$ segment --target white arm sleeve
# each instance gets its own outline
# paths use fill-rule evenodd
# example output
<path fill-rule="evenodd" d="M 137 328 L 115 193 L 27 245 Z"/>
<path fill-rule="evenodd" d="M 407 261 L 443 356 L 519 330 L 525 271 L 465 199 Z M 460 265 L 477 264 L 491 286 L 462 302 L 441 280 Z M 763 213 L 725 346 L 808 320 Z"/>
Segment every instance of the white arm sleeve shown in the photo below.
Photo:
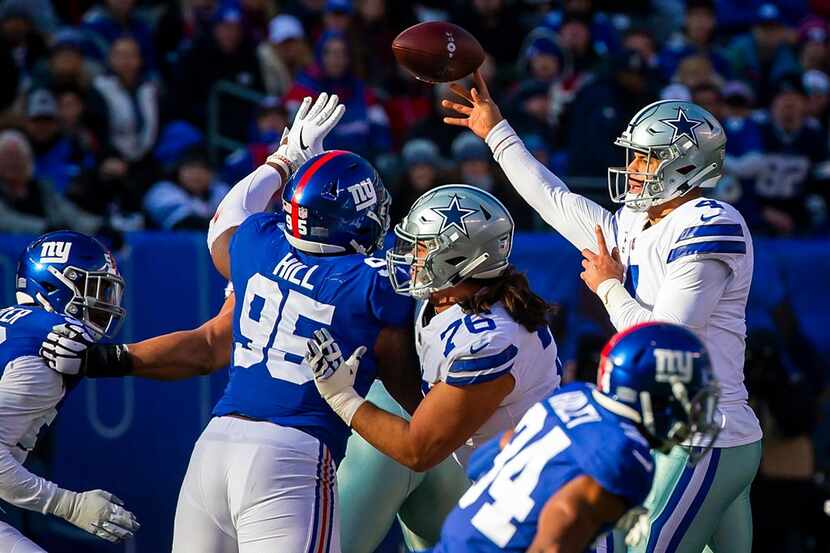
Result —
<path fill-rule="evenodd" d="M 526 148 L 518 136 L 506 120 L 502 120 L 489 133 L 486 140 L 492 151 L 495 158 L 516 190 L 544 220 L 579 250 L 588 249 L 596 251 L 596 241 L 594 227 L 599 224 L 610 249 L 616 244 L 616 219 L 613 214 L 599 205 L 578 194 L 572 193 L 562 181 L 537 160 Z"/>
<path fill-rule="evenodd" d="M 598 288 L 597 293 L 605 305 L 612 323 L 617 330 L 621 331 L 636 324 L 654 320 L 680 324 L 695 332 L 702 332 L 707 325 L 710 317 L 724 293 L 731 270 L 724 262 L 714 259 L 703 259 L 670 264 L 666 278 L 662 284 L 653 309 L 649 310 L 640 305 L 636 299 L 632 297 L 620 282 L 614 279 L 603 282 Z"/>
<path fill-rule="evenodd" d="M 21 508 L 46 513 L 50 512 L 58 487 L 55 483 L 32 473 L 21 464 L 27 453 L 20 445 L 30 449 L 34 447 L 37 434 L 42 426 L 50 423 L 56 415 L 56 407 L 64 393 L 61 376 L 47 367 L 40 358 L 26 357 L 17 359 L 7 364 L 0 382 L 0 498 Z"/>
<path fill-rule="evenodd" d="M 238 226 L 250 216 L 264 211 L 274 195 L 282 186 L 282 179 L 278 171 L 270 165 L 265 164 L 259 167 L 236 184 L 222 200 L 210 224 L 207 237 L 208 248 L 211 249 L 216 239 L 228 230 Z"/>

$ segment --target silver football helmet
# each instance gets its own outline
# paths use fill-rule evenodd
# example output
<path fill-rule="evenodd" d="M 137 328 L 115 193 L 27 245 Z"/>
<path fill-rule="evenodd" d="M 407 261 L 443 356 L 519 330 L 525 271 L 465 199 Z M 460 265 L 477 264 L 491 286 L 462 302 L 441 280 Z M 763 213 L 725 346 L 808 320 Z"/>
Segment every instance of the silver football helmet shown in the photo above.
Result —
<path fill-rule="evenodd" d="M 468 278 L 486 279 L 500 276 L 508 268 L 514 230 L 513 219 L 502 203 L 490 193 L 468 185 L 446 185 L 431 190 L 419 198 L 402 221 L 395 226 L 396 244 L 386 255 L 389 277 L 396 292 L 426 300 L 431 293 L 456 285 Z"/>
<path fill-rule="evenodd" d="M 620 137 L 613 144 L 626 148 L 626 166 L 608 168 L 609 191 L 612 201 L 625 204 L 636 211 L 644 211 L 678 197 L 695 187 L 714 187 L 722 174 L 726 139 L 724 129 L 714 116 L 696 104 L 687 101 L 667 100 L 653 103 L 640 110 L 632 119 Z M 628 168 L 637 152 L 645 156 L 645 171 L 632 171 Z M 637 193 L 630 191 L 630 179 L 643 182 L 642 189 Z M 658 163 L 649 172 L 654 160 Z"/>

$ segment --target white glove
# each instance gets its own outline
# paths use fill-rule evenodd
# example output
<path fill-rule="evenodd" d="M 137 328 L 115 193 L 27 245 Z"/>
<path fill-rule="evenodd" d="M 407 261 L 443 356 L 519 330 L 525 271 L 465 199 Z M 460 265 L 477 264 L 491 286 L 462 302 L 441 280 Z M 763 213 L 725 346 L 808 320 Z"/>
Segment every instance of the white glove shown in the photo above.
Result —
<path fill-rule="evenodd" d="M 64 519 L 76 526 L 96 536 L 111 542 L 119 542 L 131 537 L 140 527 L 135 515 L 122 507 L 123 501 L 108 492 L 101 490 L 96 490 L 78 493 L 58 488 L 55 497 L 54 506 L 47 508 L 47 512 Z"/>
<path fill-rule="evenodd" d="M 320 394 L 337 414 L 349 425 L 356 411 L 366 400 L 358 395 L 353 386 L 361 358 L 367 350 L 365 346 L 358 347 L 347 360 L 343 361 L 342 353 L 338 345 L 328 330 L 324 328 L 314 332 L 314 337 L 307 342 L 308 351 L 305 357 L 305 361 L 311 368 L 314 374 L 315 383 Z"/>
<path fill-rule="evenodd" d="M 648 535 L 649 529 L 649 521 L 648 510 L 640 506 L 636 506 L 625 513 L 616 523 L 615 528 L 619 529 L 625 532 L 625 542 L 629 547 L 635 547 Z"/>
<path fill-rule="evenodd" d="M 83 356 L 89 346 L 95 343 L 94 339 L 81 324 L 63 323 L 54 326 L 41 345 L 39 355 L 46 361 L 50 368 L 62 374 L 75 375 L 79 373 L 83 360 Z"/>
<path fill-rule="evenodd" d="M 278 150 L 266 159 L 269 164 L 281 166 L 286 172 L 289 177 L 304 163 L 309 159 L 323 152 L 323 141 L 340 120 L 345 112 L 345 106 L 339 103 L 338 96 L 322 92 L 312 106 L 312 97 L 305 97 L 302 102 L 288 131 L 284 131 Z"/>

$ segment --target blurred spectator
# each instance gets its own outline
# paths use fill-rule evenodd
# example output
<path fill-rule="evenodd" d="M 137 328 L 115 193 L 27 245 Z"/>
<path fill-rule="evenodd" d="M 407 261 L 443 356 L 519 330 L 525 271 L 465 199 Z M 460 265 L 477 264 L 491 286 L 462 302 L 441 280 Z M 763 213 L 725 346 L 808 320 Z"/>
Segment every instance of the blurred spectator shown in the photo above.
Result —
<path fill-rule="evenodd" d="M 716 73 L 710 59 L 702 55 L 690 55 L 683 59 L 680 63 L 677 70 L 672 79 L 673 82 L 681 84 L 691 89 L 708 84 L 715 84 L 719 85 L 723 83 L 722 77 Z"/>
<path fill-rule="evenodd" d="M 208 124 L 208 100 L 215 85 L 220 81 L 227 81 L 235 85 L 256 90 L 263 90 L 260 68 L 254 47 L 245 40 L 241 26 L 241 14 L 236 8 L 224 7 L 215 14 L 211 33 L 199 39 L 181 56 L 176 70 L 172 89 L 177 117 L 184 118 L 202 129 L 206 129 Z M 248 125 L 252 115 L 251 107 L 245 102 L 224 94 L 220 106 L 221 134 L 244 143 L 247 137 Z"/>
<path fill-rule="evenodd" d="M 625 33 L 622 43 L 622 48 L 639 52 L 647 62 L 652 69 L 656 69 L 659 63 L 656 43 L 653 34 L 646 27 L 632 27 Z"/>
<path fill-rule="evenodd" d="M 324 91 L 337 94 L 346 108 L 344 117 L 327 138 L 326 147 L 330 149 L 348 149 L 372 161 L 376 155 L 389 151 L 391 143 L 388 118 L 384 109 L 373 92 L 366 86 L 365 82 L 355 76 L 351 67 L 351 56 L 345 36 L 341 33 L 328 31 L 321 36 L 315 47 L 315 64 L 298 76 L 294 86 L 286 96 L 285 100 L 288 111 L 293 114 L 305 96 L 316 97 L 319 93 Z"/>
<path fill-rule="evenodd" d="M 404 145 L 401 155 L 405 171 L 400 181 L 395 188 L 395 196 L 392 203 L 392 218 L 393 224 L 401 221 L 415 201 L 423 194 L 435 187 L 445 183 L 445 177 L 441 176 L 444 161 L 441 157 L 437 146 L 431 141 L 424 139 L 414 139 Z"/>
<path fill-rule="evenodd" d="M 85 213 L 55 192 L 49 183 L 34 178 L 34 162 L 31 149 L 24 135 L 17 130 L 0 131 L 0 230 L 7 232 L 39 234 L 55 229 L 66 228 L 89 234 L 96 232 L 101 226 L 101 219 Z"/>
<path fill-rule="evenodd" d="M 203 36 L 210 33 L 212 19 L 219 4 L 218 0 L 179 0 L 175 2 L 170 2 L 154 27 L 154 46 L 157 53 L 159 65 L 164 78 L 169 79 L 173 78 L 173 70 L 183 49 Z"/>
<path fill-rule="evenodd" d="M 733 77 L 751 84 L 760 100 L 765 103 L 770 99 L 774 90 L 774 84 L 783 77 L 799 70 L 798 62 L 794 53 L 787 41 L 787 29 L 782 22 L 779 10 L 775 4 L 765 3 L 758 7 L 754 24 L 750 33 L 734 39 L 725 53 L 730 62 Z"/>
<path fill-rule="evenodd" d="M 80 144 L 84 150 L 93 153 L 97 153 L 99 145 L 89 125 L 89 118 L 86 112 L 85 95 L 83 91 L 71 86 L 57 87 L 54 92 L 58 107 L 58 116 L 63 131 L 75 141 Z"/>
<path fill-rule="evenodd" d="M 407 141 L 416 138 L 424 138 L 434 143 L 438 146 L 442 156 L 449 157 L 451 153 L 451 144 L 462 131 L 461 127 L 445 125 L 442 118 L 454 112 L 445 111 L 441 104 L 442 100 L 446 98 L 457 101 L 457 97 L 450 91 L 448 83 L 439 83 L 431 87 L 434 98 L 433 107 L 429 114 L 412 127 L 407 136 Z M 469 86 L 470 82 L 462 81 L 462 86 Z"/>
<path fill-rule="evenodd" d="M 53 94 L 45 89 L 35 89 L 29 93 L 26 102 L 25 132 L 28 136 L 34 156 L 34 179 L 41 181 L 48 181 L 56 193 L 63 194 L 71 181 L 83 170 L 91 167 L 94 161 L 93 156 L 75 136 L 65 131 L 61 123 L 58 104 Z"/>
<path fill-rule="evenodd" d="M 51 44 L 48 57 L 40 62 L 35 69 L 32 80 L 32 87 L 41 87 L 53 89 L 66 86 L 75 87 L 87 91 L 93 76 L 97 71 L 95 67 L 84 58 L 82 53 L 83 35 L 78 31 L 72 28 L 65 28 L 55 34 Z"/>
<path fill-rule="evenodd" d="M 691 55 L 698 55 L 705 56 L 711 64 L 715 72 L 728 79 L 730 73 L 729 62 L 715 44 L 716 19 L 715 2 L 711 0 L 690 0 L 686 5 L 686 16 L 684 28 L 682 33 L 676 33 L 671 36 L 659 56 L 662 74 L 665 79 L 670 79 L 677 71 L 682 60 Z"/>
<path fill-rule="evenodd" d="M 554 131 L 548 121 L 550 109 L 550 92 L 551 88 L 547 83 L 534 80 L 527 80 L 521 82 L 510 97 L 506 107 L 509 107 L 507 117 L 518 134 L 535 133 L 542 136 L 545 142 L 552 145 L 555 140 Z"/>
<path fill-rule="evenodd" d="M 293 85 L 295 76 L 311 62 L 311 56 L 305 41 L 305 35 L 302 25 L 296 17 L 289 15 L 279 15 L 270 22 L 268 40 L 261 43 L 257 48 L 257 54 L 266 92 L 270 95 L 280 97 L 287 93 Z"/>
<path fill-rule="evenodd" d="M 166 230 L 187 229 L 206 230 L 217 207 L 229 190 L 228 185 L 216 179 L 214 172 L 209 163 L 205 152 L 197 150 L 185 155 L 178 166 L 173 179 L 159 182 L 151 187 L 144 200 L 144 209 L 156 227 Z"/>
<path fill-rule="evenodd" d="M 807 204 L 808 195 L 812 193 L 827 194 L 826 160 L 828 155 L 826 135 L 818 123 L 809 117 L 807 111 L 808 105 L 800 77 L 796 75 L 780 81 L 767 119 L 762 126 L 762 141 L 763 161 L 755 177 L 754 188 L 748 192 L 758 204 L 763 225 L 760 230 L 779 235 L 786 235 L 809 229 L 810 219 Z"/>
<path fill-rule="evenodd" d="M 81 27 L 85 34 L 90 47 L 90 54 L 102 61 L 106 60 L 111 47 L 118 38 L 126 34 L 132 36 L 140 47 L 141 55 L 147 67 L 155 68 L 155 57 L 152 34 L 148 25 L 137 16 L 135 8 L 136 0 L 104 0 L 103 5 L 95 6 L 85 14 Z"/>
<path fill-rule="evenodd" d="M 286 4 L 285 8 L 282 13 L 290 14 L 298 18 L 301 22 L 309 37 L 314 41 L 322 33 L 323 27 L 323 14 L 327 0 L 289 0 Z"/>
<path fill-rule="evenodd" d="M 657 82 L 655 72 L 650 69 L 645 59 L 638 52 L 624 50 L 612 58 L 608 72 L 601 78 L 585 86 L 577 95 L 566 111 L 563 126 L 565 130 L 565 143 L 568 153 L 569 175 L 606 177 L 608 167 L 621 165 L 623 158 L 623 150 L 612 144 L 637 111 L 654 100 L 657 94 Z"/>
<path fill-rule="evenodd" d="M 3 0 L 0 3 L 0 13 L 7 11 L 19 11 L 26 14 L 33 24 L 37 31 L 44 35 L 48 35 L 54 33 L 58 26 L 59 19 L 55 9 L 55 5 L 60 3 L 53 0 Z"/>
<path fill-rule="evenodd" d="M 830 79 L 827 74 L 819 70 L 814 69 L 805 72 L 803 76 L 803 85 L 807 96 L 808 102 L 807 111 L 809 116 L 815 119 L 827 130 L 830 124 L 830 113 L 828 113 L 830 106 Z"/>
<path fill-rule="evenodd" d="M 260 102 L 256 120 L 256 126 L 250 141 L 246 146 L 235 151 L 226 158 L 222 177 L 229 183 L 234 183 L 240 180 L 256 168 L 264 163 L 267 157 L 276 150 L 284 130 L 288 124 L 287 114 L 283 103 L 275 97 L 266 97 Z"/>
<path fill-rule="evenodd" d="M 254 44 L 258 44 L 268 38 L 270 22 L 276 14 L 273 0 L 235 0 L 238 4 L 241 15 L 241 21 L 243 29 L 247 39 Z"/>
<path fill-rule="evenodd" d="M 158 90 L 155 83 L 143 77 L 142 70 L 143 61 L 138 43 L 131 37 L 125 36 L 115 40 L 109 53 L 109 73 L 95 78 L 89 107 L 97 118 L 99 126 L 98 135 L 103 146 L 117 156 L 131 163 L 138 162 L 146 158 L 155 144 L 159 128 Z"/>
<path fill-rule="evenodd" d="M 524 50 L 519 61 L 522 72 L 534 80 L 551 84 L 560 79 L 566 71 L 565 54 L 556 42 L 555 36 L 548 36 L 534 31 L 536 37 L 532 39 Z"/>
<path fill-rule="evenodd" d="M 594 73 L 598 68 L 601 58 L 595 47 L 592 37 L 590 24 L 584 18 L 572 17 L 564 20 L 559 32 L 560 45 L 569 55 L 573 65 L 573 76 L 583 78 Z"/>
<path fill-rule="evenodd" d="M 43 37 L 34 25 L 31 11 L 23 1 L 5 3 L 0 10 L 0 49 L 7 53 L 15 63 L 20 79 L 29 78 L 37 62 L 48 51 Z M 12 78 L 7 86 L 3 81 L 3 89 L 19 81 L 9 72 Z"/>
<path fill-rule="evenodd" d="M 407 2 L 389 2 L 385 0 L 361 0 L 355 4 L 357 12 L 351 26 L 353 35 L 358 38 L 352 44 L 359 67 L 365 72 L 365 79 L 371 86 L 382 86 L 387 89 L 392 88 L 400 88 L 398 73 L 400 66 L 396 63 L 391 47 L 392 42 L 399 32 L 416 22 L 412 5 Z"/>
<path fill-rule="evenodd" d="M 457 14 L 451 20 L 467 30 L 478 39 L 485 51 L 492 56 L 499 65 L 514 64 L 518 56 L 524 34 L 523 29 L 519 26 L 518 19 L 511 14 L 504 0 L 473 0 L 460 4 Z"/>
<path fill-rule="evenodd" d="M 814 69 L 826 72 L 830 69 L 830 64 L 828 44 L 828 39 L 830 39 L 830 31 L 827 24 L 824 20 L 814 17 L 810 17 L 801 24 L 798 35 L 799 49 L 799 59 L 802 69 L 806 71 Z"/>
<path fill-rule="evenodd" d="M 532 211 L 509 183 L 499 167 L 494 163 L 489 147 L 479 138 L 469 131 L 464 131 L 452 142 L 452 150 L 453 160 L 457 165 L 458 183 L 470 185 L 492 193 L 503 203 L 512 216 L 517 229 L 524 230 L 534 229 L 534 216 Z"/>
<path fill-rule="evenodd" d="M 327 0 L 323 16 L 323 23 L 324 31 L 334 31 L 339 33 L 348 34 L 352 22 L 353 8 L 351 0 Z"/>
<path fill-rule="evenodd" d="M 592 48 L 598 55 L 603 56 L 615 53 L 620 49 L 620 41 L 617 31 L 609 18 L 597 4 L 601 4 L 592 0 L 563 0 L 562 5 L 562 11 L 551 11 L 545 18 L 543 24 L 559 33 L 569 20 L 581 20 L 586 23 L 588 34 L 591 38 Z M 632 0 L 626 2 L 627 9 L 634 9 L 636 3 Z M 608 7 L 613 7 L 615 3 L 611 2 Z"/>
<path fill-rule="evenodd" d="M 433 107 L 433 86 L 416 79 L 401 66 L 393 64 L 397 74 L 389 79 L 385 87 L 386 97 L 384 103 L 384 107 L 388 115 L 390 129 L 395 149 L 399 149 L 406 137 L 422 121 L 430 117 Z"/>

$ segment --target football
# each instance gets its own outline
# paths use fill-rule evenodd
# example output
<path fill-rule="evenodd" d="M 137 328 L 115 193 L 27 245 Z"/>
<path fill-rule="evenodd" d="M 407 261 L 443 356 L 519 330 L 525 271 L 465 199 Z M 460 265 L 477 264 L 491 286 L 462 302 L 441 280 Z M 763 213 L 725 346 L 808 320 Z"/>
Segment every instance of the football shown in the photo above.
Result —
<path fill-rule="evenodd" d="M 397 61 L 417 78 L 423 81 L 431 83 L 458 81 L 473 72 L 484 62 L 484 50 L 475 37 L 461 27 L 447 22 L 432 21 L 418 24 L 405 29 L 393 41 L 392 48 Z"/>

